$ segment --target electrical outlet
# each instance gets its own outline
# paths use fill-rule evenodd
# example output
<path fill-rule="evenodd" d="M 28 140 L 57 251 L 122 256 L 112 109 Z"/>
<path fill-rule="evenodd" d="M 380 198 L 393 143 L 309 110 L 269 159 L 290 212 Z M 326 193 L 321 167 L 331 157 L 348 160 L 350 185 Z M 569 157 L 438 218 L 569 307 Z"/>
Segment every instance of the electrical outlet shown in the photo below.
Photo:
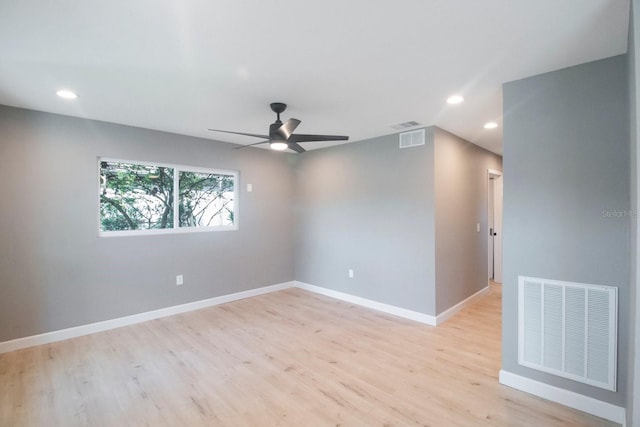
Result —
<path fill-rule="evenodd" d="M 183 285 L 184 281 L 183 279 L 183 275 L 177 275 L 176 278 L 176 285 L 178 286 Z"/>
<path fill-rule="evenodd" d="M 477 223 L 476 230 L 479 234 L 480 231 L 480 225 L 481 224 Z"/>
<path fill-rule="evenodd" d="M 252 184 L 247 184 L 247 192 L 252 192 Z"/>
<path fill-rule="evenodd" d="M 354 276 L 354 271 L 353 269 L 349 269 L 348 272 L 348 276 L 349 278 L 353 278 Z"/>

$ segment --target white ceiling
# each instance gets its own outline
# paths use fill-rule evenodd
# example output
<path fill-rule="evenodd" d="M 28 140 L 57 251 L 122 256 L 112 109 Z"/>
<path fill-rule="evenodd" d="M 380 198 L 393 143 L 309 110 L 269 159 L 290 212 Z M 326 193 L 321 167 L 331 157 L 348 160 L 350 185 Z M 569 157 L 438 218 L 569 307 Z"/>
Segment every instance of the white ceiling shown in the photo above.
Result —
<path fill-rule="evenodd" d="M 354 141 L 397 132 L 389 126 L 410 120 L 438 126 L 499 154 L 502 150 L 501 128 L 484 131 L 483 123 L 492 120 L 502 123 L 501 83 L 626 52 L 629 9 L 629 0 L 403 0 L 391 1 L 197 0 L 59 0 L 55 1 L 3 0 L 0 4 L 0 104 L 246 144 L 259 141 L 254 138 L 210 133 L 208 127 L 264 134 L 275 117 L 268 104 L 277 100 L 290 105 L 282 119 L 293 117 L 303 120 L 297 133 L 347 134 Z M 79 97 L 74 101 L 64 101 L 54 94 L 60 88 L 74 89 Z M 454 92 L 465 96 L 463 105 L 449 106 L 444 100 Z M 332 143 L 310 142 L 303 145 L 308 149 L 326 147 Z"/>

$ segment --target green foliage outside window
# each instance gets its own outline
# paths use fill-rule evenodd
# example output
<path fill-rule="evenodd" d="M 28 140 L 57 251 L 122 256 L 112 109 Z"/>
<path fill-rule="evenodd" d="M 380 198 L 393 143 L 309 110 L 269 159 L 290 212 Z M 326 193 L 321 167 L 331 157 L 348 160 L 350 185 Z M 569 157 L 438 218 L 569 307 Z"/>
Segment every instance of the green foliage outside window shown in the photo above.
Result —
<path fill-rule="evenodd" d="M 233 203 L 234 177 L 229 175 L 223 175 L 181 171 L 179 175 L 179 227 L 205 227 L 225 225 L 233 225 Z"/>
<path fill-rule="evenodd" d="M 180 170 L 170 167 L 109 161 L 100 161 L 100 231 L 167 229 L 181 227 L 201 227 L 234 226 L 234 198 L 235 178 L 233 174 L 208 173 Z M 178 176 L 178 221 L 174 219 L 175 206 L 174 181 L 176 172 Z"/>

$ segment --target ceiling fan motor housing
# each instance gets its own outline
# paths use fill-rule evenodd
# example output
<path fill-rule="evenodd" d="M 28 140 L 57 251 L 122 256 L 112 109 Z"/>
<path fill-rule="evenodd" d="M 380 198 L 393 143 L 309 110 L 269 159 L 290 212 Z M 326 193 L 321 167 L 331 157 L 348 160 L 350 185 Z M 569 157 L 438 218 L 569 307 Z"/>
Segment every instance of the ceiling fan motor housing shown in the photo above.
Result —
<path fill-rule="evenodd" d="M 286 139 L 284 136 L 277 132 L 280 127 L 282 126 L 282 122 L 278 119 L 277 121 L 271 124 L 269 130 L 269 134 L 270 140 L 274 141 L 286 141 Z"/>

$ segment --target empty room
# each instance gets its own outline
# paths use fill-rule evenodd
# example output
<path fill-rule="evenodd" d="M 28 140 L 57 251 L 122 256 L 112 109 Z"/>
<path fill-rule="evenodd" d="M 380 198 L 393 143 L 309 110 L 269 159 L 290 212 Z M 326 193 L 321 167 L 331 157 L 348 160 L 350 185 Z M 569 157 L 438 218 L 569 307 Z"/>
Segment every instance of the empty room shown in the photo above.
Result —
<path fill-rule="evenodd" d="M 640 426 L 640 299 L 638 135 L 640 0 L 581 0 L 520 2 L 489 0 L 370 2 L 217 1 L 49 2 L 6 0 L 0 3 L 0 426 Z"/>

